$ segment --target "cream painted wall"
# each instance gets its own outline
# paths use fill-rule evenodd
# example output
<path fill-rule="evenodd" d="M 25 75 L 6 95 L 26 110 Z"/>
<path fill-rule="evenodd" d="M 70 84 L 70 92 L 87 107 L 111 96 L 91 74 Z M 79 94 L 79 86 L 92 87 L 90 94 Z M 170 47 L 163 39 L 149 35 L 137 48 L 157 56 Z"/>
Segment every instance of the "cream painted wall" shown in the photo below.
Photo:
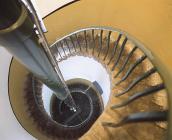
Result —
<path fill-rule="evenodd" d="M 37 5 L 39 10 L 42 17 L 44 17 L 48 14 L 57 9 L 57 8 L 62 6 L 66 4 L 67 3 L 72 2 L 70 1 L 75 1 L 73 0 L 34 0 Z"/>

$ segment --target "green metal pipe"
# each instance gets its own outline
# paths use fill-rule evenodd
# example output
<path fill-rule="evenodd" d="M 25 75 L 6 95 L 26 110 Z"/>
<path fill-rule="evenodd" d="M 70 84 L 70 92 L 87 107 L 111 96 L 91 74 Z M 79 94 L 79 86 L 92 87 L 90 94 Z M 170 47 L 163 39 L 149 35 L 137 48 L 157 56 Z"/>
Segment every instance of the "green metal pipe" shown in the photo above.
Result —
<path fill-rule="evenodd" d="M 36 33 L 35 34 L 33 21 L 29 15 L 28 17 L 28 13 L 24 6 L 23 6 L 17 1 L 11 0 L 7 0 L 5 1 L 1 1 L 0 4 L 0 46 L 4 47 L 5 48 L 22 64 L 30 71 L 39 79 L 55 92 L 56 96 L 60 99 L 63 100 L 67 98 L 68 94 L 65 89 L 64 84 L 59 76 L 54 69 L 45 52 L 43 48 L 42 44 L 40 44 L 38 40 L 39 40 L 38 36 Z"/>

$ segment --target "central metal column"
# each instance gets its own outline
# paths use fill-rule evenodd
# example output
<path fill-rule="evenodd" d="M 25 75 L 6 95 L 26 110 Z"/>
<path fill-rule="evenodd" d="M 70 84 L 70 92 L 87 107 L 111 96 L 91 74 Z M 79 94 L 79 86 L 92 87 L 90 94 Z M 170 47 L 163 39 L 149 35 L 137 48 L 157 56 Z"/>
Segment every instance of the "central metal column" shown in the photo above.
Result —
<path fill-rule="evenodd" d="M 30 16 L 28 16 L 28 10 L 26 10 L 26 5 L 25 5 L 13 0 L 0 1 L 0 19 L 1 23 L 0 28 L 0 46 L 4 47 L 22 64 L 30 71 L 39 79 L 44 83 L 51 89 L 53 90 L 55 95 L 61 100 L 64 100 L 67 105 L 75 111 L 76 106 L 73 100 L 69 90 L 64 80 L 57 63 L 51 53 L 46 39 L 40 25 L 39 19 L 33 6 L 29 0 L 27 5 L 30 11 Z M 37 35 L 34 29 L 34 25 L 36 25 Z M 15 18 L 17 20 L 14 22 Z"/>

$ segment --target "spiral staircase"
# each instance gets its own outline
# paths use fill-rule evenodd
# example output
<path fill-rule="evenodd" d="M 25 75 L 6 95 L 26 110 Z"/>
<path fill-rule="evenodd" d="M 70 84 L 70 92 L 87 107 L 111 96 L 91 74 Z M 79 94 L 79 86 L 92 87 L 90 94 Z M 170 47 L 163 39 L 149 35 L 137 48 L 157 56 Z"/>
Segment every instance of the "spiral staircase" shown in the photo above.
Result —
<path fill-rule="evenodd" d="M 82 137 L 84 139 L 88 137 L 90 139 L 97 138 L 108 139 L 122 139 L 126 136 L 126 139 L 137 139 L 142 138 L 155 139 L 165 139 L 165 135 L 167 130 L 167 115 L 168 111 L 167 102 L 167 95 L 164 83 L 157 69 L 150 60 L 146 49 L 141 47 L 132 40 L 128 35 L 123 32 L 103 27 L 93 27 L 80 30 L 70 34 L 58 40 L 50 47 L 53 54 L 58 62 L 64 61 L 72 57 L 79 56 L 92 57 L 106 68 L 107 71 L 110 76 L 111 86 L 111 92 L 108 104 L 100 117 L 90 129 L 88 133 Z M 85 131 L 80 126 L 79 129 L 69 127 L 68 131 L 63 128 L 58 128 L 56 123 L 50 118 L 54 115 L 48 116 L 43 104 L 41 93 L 41 84 L 36 83 L 31 80 L 33 76 L 29 75 L 24 86 L 24 94 L 22 98 L 26 105 L 26 109 L 35 126 L 45 135 L 51 138 L 72 139 L 83 135 Z M 101 111 L 97 111 L 102 107 L 97 107 L 98 109 L 92 110 L 97 114 L 92 114 L 95 119 L 101 114 Z M 14 69 L 10 77 L 14 77 L 16 74 L 15 68 L 17 64 L 13 62 L 10 68 Z M 91 117 L 92 123 L 88 120 L 87 124 L 91 124 L 96 120 Z M 11 82 L 10 86 L 15 86 L 15 82 Z M 16 114 L 20 120 L 22 114 Z M 84 111 L 85 112 L 89 108 L 88 104 Z M 84 91 L 88 89 L 89 86 L 83 89 Z M 133 132 L 137 132 L 137 135 L 133 135 Z M 93 105 L 95 108 L 98 102 Z M 57 110 L 57 103 L 54 110 Z M 57 117 L 60 113 L 55 113 Z M 28 128 L 24 124 L 23 128 Z M 82 83 L 79 79 L 78 83 Z M 96 100 L 95 96 L 92 100 Z M 17 111 L 17 106 L 15 106 L 15 107 Z M 86 128 L 85 124 L 83 128 Z M 146 136 L 149 134 L 149 138 Z M 55 118 L 53 119 L 58 122 Z M 133 124 L 127 125 L 129 123 Z M 149 132 L 151 130 L 151 135 Z"/>
<path fill-rule="evenodd" d="M 161 30 L 154 31 L 163 23 L 157 23 L 160 19 L 151 19 L 151 17 L 156 17 L 159 13 L 157 9 L 161 7 L 165 11 L 162 7 L 163 2 L 159 1 L 157 3 L 149 2 L 156 7 L 154 15 L 150 15 L 149 24 L 143 23 L 139 23 L 143 26 L 135 25 L 138 17 L 133 17 L 133 27 L 131 21 L 134 12 L 139 11 L 136 15 L 145 14 L 140 20 L 148 19 L 148 14 L 144 8 L 147 3 L 142 1 L 134 10 L 131 8 L 136 1 L 131 2 L 120 2 L 108 1 L 106 4 L 102 1 L 89 1 L 77 1 L 58 10 L 43 19 L 48 30 L 46 37 L 51 45 L 50 49 L 57 62 L 60 64 L 72 58 L 76 58 L 77 62 L 81 56 L 85 59 L 89 59 L 102 65 L 110 78 L 110 88 L 109 99 L 107 105 L 103 105 L 103 96 L 100 89 L 103 88 L 90 81 L 76 77 L 67 81 L 70 90 L 75 94 L 71 95 L 78 101 L 78 105 L 82 110 L 79 116 L 77 113 L 73 118 L 68 118 L 63 114 L 59 118 L 59 115 L 65 108 L 59 100 L 52 96 L 51 99 L 51 109 L 50 114 L 47 113 L 43 101 L 43 84 L 14 59 L 11 62 L 9 76 L 9 96 L 11 105 L 14 113 L 18 121 L 25 130 L 37 139 L 45 140 L 52 139 L 77 139 L 90 140 L 94 139 L 101 140 L 109 139 L 120 140 L 138 140 L 142 139 L 147 140 L 155 140 L 170 139 L 171 135 L 171 108 L 170 104 L 171 98 L 171 64 L 169 52 L 170 50 L 170 39 L 165 42 L 160 42 L 166 37 L 167 39 L 171 32 L 164 33 L 165 27 Z M 156 23 L 156 28 L 147 26 Z M 147 7 L 147 11 L 151 11 L 151 7 Z M 121 16 L 127 18 L 123 22 Z M 119 8 L 124 5 L 124 11 Z M 164 16 L 164 23 L 167 24 L 166 20 Z M 79 13 L 76 11 L 83 11 L 83 13 Z M 167 47 L 163 49 L 162 44 Z M 151 29 L 149 32 L 144 29 Z M 115 8 L 111 5 L 115 3 Z M 57 109 L 58 105 L 62 109 Z M 137 40 L 140 39 L 144 44 Z M 128 9 L 132 11 L 127 13 Z M 158 40 L 159 36 L 163 38 Z M 75 97 L 76 93 L 80 95 Z M 113 13 L 117 13 L 113 17 Z M 94 5 L 98 6 L 95 9 Z"/>

